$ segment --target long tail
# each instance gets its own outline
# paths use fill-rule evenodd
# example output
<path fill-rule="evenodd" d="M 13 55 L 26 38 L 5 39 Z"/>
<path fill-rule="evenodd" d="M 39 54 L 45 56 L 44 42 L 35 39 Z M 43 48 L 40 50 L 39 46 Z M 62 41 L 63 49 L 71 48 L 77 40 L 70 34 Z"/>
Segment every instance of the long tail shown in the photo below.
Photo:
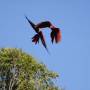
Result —
<path fill-rule="evenodd" d="M 33 41 L 36 45 L 38 41 L 39 44 L 39 40 L 40 38 L 43 46 L 44 46 L 48 53 L 49 53 L 45 40 L 42 32 L 41 31 L 37 33 L 39 34 L 34 35 L 33 39 L 32 37 L 32 43 Z"/>
<path fill-rule="evenodd" d="M 52 43 L 53 43 L 55 39 L 56 44 L 57 43 L 61 41 L 61 30 L 60 32 L 59 28 L 53 28 L 51 34 L 51 39 Z"/>
<path fill-rule="evenodd" d="M 42 32 L 40 30 L 39 34 L 41 41 L 46 50 L 48 51 L 48 50 L 44 37 Z"/>

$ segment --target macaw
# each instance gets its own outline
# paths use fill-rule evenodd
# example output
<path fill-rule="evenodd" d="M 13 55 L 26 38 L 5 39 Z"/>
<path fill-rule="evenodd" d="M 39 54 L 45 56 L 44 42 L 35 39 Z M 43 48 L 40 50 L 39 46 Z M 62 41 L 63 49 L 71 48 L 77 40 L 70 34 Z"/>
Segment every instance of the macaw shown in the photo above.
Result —
<path fill-rule="evenodd" d="M 32 39 L 32 43 L 33 41 L 36 45 L 38 41 L 39 43 L 39 39 L 41 39 L 43 46 L 47 49 L 46 43 L 42 32 L 41 29 L 44 28 L 50 28 L 51 32 L 50 36 L 51 38 L 51 42 L 53 43 L 55 39 L 55 41 L 57 44 L 60 40 L 61 42 L 61 30 L 53 25 L 50 21 L 44 21 L 37 24 L 36 25 L 26 17 L 26 19 L 27 19 L 29 23 L 35 31 L 37 33 Z"/>

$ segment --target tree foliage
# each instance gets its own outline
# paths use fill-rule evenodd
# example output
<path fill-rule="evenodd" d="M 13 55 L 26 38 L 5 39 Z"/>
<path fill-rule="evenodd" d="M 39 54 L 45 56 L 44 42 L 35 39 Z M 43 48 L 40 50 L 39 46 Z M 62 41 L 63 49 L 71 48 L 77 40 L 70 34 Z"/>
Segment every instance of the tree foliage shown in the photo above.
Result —
<path fill-rule="evenodd" d="M 59 76 L 58 75 L 58 74 L 54 72 L 48 70 L 45 65 L 37 62 L 33 57 L 19 49 L 13 48 L 1 48 L 0 51 L 0 90 L 59 90 L 54 83 L 54 79 Z"/>

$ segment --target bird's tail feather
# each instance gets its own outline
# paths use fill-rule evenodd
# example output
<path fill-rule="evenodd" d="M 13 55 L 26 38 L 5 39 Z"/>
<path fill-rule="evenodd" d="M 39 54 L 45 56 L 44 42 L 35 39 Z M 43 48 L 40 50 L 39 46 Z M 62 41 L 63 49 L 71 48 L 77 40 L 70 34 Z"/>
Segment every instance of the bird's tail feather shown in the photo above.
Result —
<path fill-rule="evenodd" d="M 39 44 L 39 40 L 40 38 L 43 46 L 44 46 L 48 53 L 49 53 L 45 40 L 42 32 L 40 32 L 42 31 L 38 32 L 38 34 L 35 34 L 33 38 L 32 36 L 32 43 L 33 41 L 36 45 L 38 41 Z"/>
<path fill-rule="evenodd" d="M 42 32 L 40 31 L 39 33 L 41 41 L 47 52 L 50 54 L 50 53 L 47 47 L 44 37 Z"/>

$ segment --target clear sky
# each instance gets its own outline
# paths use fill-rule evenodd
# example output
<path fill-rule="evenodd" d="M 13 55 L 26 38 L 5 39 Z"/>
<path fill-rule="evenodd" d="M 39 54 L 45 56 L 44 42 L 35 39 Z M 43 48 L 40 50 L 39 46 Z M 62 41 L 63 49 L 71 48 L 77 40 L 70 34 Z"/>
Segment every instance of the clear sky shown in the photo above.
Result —
<path fill-rule="evenodd" d="M 89 82 L 90 80 L 90 74 L 89 70 L 90 66 L 89 67 L 90 61 L 90 0 L 0 0 L 0 48 L 5 47 L 11 47 L 20 48 L 24 50 L 26 52 L 32 55 L 41 62 L 42 62 L 51 70 L 58 72 L 60 75 L 60 77 L 55 81 L 59 87 L 60 85 L 63 87 L 67 90 L 90 90 Z M 47 53 L 41 43 L 38 45 L 34 45 L 31 40 L 32 37 L 35 33 L 31 27 L 29 25 L 24 16 L 25 15 L 27 15 L 33 22 L 37 23 L 41 21 L 48 20 L 50 20 L 53 24 L 61 29 L 62 33 L 62 39 L 61 43 L 52 45 L 50 39 L 50 35 L 49 37 L 50 30 L 46 29 L 48 30 L 43 31 L 43 32 L 46 37 L 45 37 L 50 53 L 50 55 Z"/>

